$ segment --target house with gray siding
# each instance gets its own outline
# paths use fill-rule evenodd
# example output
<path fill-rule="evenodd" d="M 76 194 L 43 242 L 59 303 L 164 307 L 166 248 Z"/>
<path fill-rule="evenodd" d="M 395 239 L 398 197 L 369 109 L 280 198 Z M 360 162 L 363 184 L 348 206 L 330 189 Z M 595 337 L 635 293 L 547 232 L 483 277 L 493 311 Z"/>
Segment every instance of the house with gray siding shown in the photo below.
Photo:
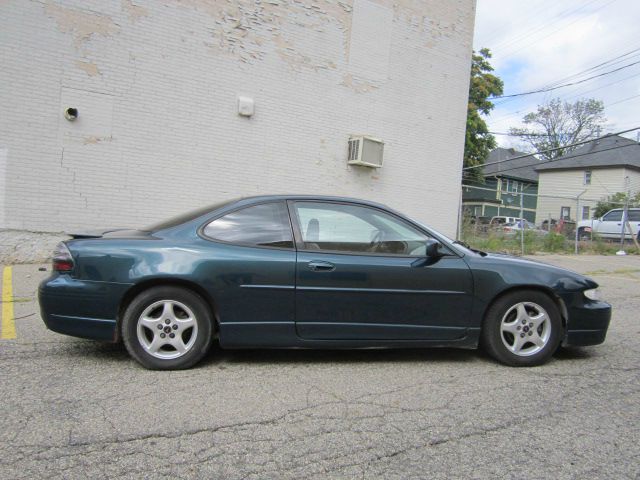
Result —
<path fill-rule="evenodd" d="M 633 197 L 640 189 L 640 145 L 637 141 L 616 135 L 612 135 L 583 145 L 556 160 L 541 165 L 535 169 L 539 175 L 539 196 L 537 208 L 537 217 L 541 220 L 550 218 L 556 220 L 561 219 L 575 221 L 590 219 L 597 202 L 619 192 L 630 192 Z"/>
<path fill-rule="evenodd" d="M 482 170 L 484 182 L 473 180 L 463 180 L 462 197 L 464 211 L 466 216 L 480 217 L 507 216 L 520 217 L 521 210 L 520 203 L 522 198 L 522 211 L 523 217 L 532 223 L 536 222 L 536 195 L 538 191 L 538 175 L 535 168 L 540 161 L 534 156 L 508 148 L 495 148 L 489 155 Z"/>

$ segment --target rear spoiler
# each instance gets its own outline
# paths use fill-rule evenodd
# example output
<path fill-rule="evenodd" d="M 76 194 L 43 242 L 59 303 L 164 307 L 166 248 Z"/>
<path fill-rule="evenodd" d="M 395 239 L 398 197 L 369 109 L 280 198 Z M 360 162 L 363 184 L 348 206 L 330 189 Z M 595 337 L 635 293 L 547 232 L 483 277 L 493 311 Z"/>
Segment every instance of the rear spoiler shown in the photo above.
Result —
<path fill-rule="evenodd" d="M 113 228 L 105 230 L 104 229 L 73 233 L 67 233 L 74 239 L 91 239 L 107 237 L 120 238 L 150 238 L 150 232 L 132 229 L 120 228 Z"/>

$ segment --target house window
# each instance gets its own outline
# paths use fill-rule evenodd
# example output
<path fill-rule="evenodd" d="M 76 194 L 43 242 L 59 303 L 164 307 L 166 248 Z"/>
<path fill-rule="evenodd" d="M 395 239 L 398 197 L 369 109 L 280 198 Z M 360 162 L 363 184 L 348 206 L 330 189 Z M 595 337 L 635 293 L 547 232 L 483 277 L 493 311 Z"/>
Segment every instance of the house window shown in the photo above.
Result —
<path fill-rule="evenodd" d="M 582 209 L 582 219 L 584 220 L 588 220 L 590 216 L 590 207 L 588 206 L 583 206 Z"/>
<path fill-rule="evenodd" d="M 520 182 L 515 180 L 509 179 L 505 179 L 503 180 L 502 181 L 502 191 L 507 192 L 516 192 L 520 191 Z"/>
<path fill-rule="evenodd" d="M 584 173 L 584 185 L 589 185 L 591 184 L 592 172 L 591 170 L 586 170 Z"/>
<path fill-rule="evenodd" d="M 566 207 L 565 206 L 561 207 L 561 212 L 560 216 L 562 220 L 570 220 L 570 207 Z"/>

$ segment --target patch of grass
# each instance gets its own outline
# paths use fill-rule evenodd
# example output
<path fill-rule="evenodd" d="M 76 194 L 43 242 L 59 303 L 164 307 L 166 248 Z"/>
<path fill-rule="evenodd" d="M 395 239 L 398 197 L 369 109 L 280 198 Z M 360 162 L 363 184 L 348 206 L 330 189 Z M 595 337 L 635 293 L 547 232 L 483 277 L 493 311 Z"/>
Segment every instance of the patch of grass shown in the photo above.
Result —
<path fill-rule="evenodd" d="M 506 235 L 498 230 L 489 230 L 485 232 L 480 232 L 469 226 L 464 226 L 462 239 L 474 248 L 484 251 L 505 253 L 518 255 L 522 254 L 521 240 L 520 235 Z M 558 233 L 552 232 L 546 235 L 539 235 L 531 231 L 526 231 L 524 238 L 524 254 L 549 253 L 572 254 L 575 250 L 574 240 Z M 578 250 L 580 254 L 615 255 L 620 248 L 619 244 L 615 242 L 608 242 L 595 236 L 593 240 L 582 241 L 578 242 Z M 640 254 L 634 245 L 626 244 L 625 248 L 626 254 Z"/>
<path fill-rule="evenodd" d="M 566 237 L 560 234 L 552 232 L 542 238 L 542 245 L 543 251 L 548 252 L 556 253 L 557 252 L 562 252 L 567 250 L 567 241 Z"/>

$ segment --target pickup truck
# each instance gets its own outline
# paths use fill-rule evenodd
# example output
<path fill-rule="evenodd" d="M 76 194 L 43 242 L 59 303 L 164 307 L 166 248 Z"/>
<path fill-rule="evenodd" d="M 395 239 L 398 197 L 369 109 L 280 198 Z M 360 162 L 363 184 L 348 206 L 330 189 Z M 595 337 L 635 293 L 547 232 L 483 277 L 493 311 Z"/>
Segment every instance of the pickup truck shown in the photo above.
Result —
<path fill-rule="evenodd" d="M 611 210 L 601 217 L 597 219 L 578 221 L 578 237 L 583 240 L 591 238 L 592 234 L 596 234 L 603 238 L 616 239 L 620 238 L 623 226 L 623 215 L 624 209 L 620 208 Z M 632 234 L 629 233 L 629 229 L 625 227 L 625 238 L 630 240 L 632 235 L 637 238 L 640 227 L 640 208 L 628 208 L 628 220 L 631 226 Z"/>

